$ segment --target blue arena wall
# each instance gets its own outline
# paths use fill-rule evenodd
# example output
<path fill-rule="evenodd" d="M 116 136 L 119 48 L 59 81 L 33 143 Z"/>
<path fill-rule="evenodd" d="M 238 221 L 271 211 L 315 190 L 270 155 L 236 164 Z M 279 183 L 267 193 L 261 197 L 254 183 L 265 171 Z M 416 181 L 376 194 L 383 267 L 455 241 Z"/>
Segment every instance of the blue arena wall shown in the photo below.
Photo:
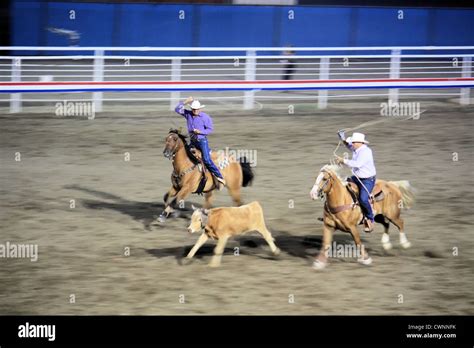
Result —
<path fill-rule="evenodd" d="M 323 6 L 257 6 L 148 4 L 27 1 L 13 0 L 11 8 L 11 45 L 16 46 L 69 46 L 71 42 L 65 37 L 50 32 L 46 29 L 52 27 L 78 31 L 81 35 L 78 46 L 141 46 L 218 47 L 259 46 L 264 47 L 292 45 L 297 46 L 375 46 L 474 45 L 474 9 L 429 8 L 425 9 L 409 8 L 337 7 Z M 75 12 L 75 19 L 70 19 L 70 10 Z M 399 10 L 403 10 L 403 19 L 399 19 Z M 40 52 L 27 52 L 34 55 Z M 122 55 L 126 52 L 115 52 Z"/>

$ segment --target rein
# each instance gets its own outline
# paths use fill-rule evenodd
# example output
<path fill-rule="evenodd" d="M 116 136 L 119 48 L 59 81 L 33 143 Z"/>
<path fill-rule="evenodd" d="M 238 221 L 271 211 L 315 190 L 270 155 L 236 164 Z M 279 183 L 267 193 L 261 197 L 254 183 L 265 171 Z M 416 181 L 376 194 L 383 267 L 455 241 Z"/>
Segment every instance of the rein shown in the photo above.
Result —
<path fill-rule="evenodd" d="M 176 142 L 176 144 L 173 149 L 172 152 L 171 156 L 169 158 L 170 160 L 174 160 L 174 159 L 176 155 L 176 151 L 178 147 L 179 143 L 180 142 Z M 169 134 L 166 139 L 169 139 L 167 138 L 171 135 Z"/>

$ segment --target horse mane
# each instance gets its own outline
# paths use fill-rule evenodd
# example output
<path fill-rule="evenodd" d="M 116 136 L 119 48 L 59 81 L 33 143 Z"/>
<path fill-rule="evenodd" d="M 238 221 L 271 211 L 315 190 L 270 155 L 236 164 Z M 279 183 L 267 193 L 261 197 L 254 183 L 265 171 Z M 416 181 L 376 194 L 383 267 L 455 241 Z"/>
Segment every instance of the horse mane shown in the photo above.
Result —
<path fill-rule="evenodd" d="M 184 143 L 188 143 L 186 141 L 187 136 L 181 133 L 181 130 L 177 129 L 172 129 L 172 127 L 169 131 L 169 133 L 172 133 L 178 135 Z"/>
<path fill-rule="evenodd" d="M 340 165 L 332 164 L 327 164 L 321 168 L 321 171 L 327 171 L 333 173 L 334 173 L 341 183 L 344 183 L 344 181 L 340 174 L 341 172 L 342 167 L 338 166 Z"/>
<path fill-rule="evenodd" d="M 194 165 L 200 163 L 200 162 L 195 156 L 192 152 L 190 147 L 188 144 L 187 140 L 187 136 L 181 133 L 181 131 L 177 129 L 170 129 L 169 131 L 169 135 L 171 133 L 178 135 L 178 136 L 182 141 L 184 145 L 185 150 L 188 157 Z"/>

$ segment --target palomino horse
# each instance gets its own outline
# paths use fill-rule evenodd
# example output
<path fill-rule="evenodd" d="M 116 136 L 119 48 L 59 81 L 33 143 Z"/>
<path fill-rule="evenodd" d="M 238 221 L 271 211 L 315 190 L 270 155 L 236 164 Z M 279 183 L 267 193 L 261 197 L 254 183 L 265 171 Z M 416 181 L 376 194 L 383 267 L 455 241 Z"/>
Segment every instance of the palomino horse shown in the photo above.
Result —
<path fill-rule="evenodd" d="M 320 269 L 326 267 L 328 252 L 331 247 L 333 233 L 336 229 L 351 233 L 357 248 L 362 251 L 358 261 L 365 265 L 371 264 L 372 260 L 362 245 L 357 225 L 361 223 L 363 216 L 360 206 L 353 203 L 352 197 L 339 175 L 340 166 L 335 165 L 327 165 L 322 168 L 310 193 L 312 199 L 325 199 L 323 223 L 323 242 L 320 254 L 313 263 L 314 269 Z M 375 221 L 384 226 L 384 232 L 381 243 L 386 251 L 392 248 L 388 232 L 390 223 L 394 224 L 400 231 L 400 243 L 403 248 L 409 248 L 411 245 L 404 232 L 404 221 L 400 216 L 402 208 L 409 208 L 414 199 L 414 192 L 408 181 L 389 181 L 377 180 L 373 192 L 383 191 L 383 200 L 375 201 L 374 206 Z"/>
<path fill-rule="evenodd" d="M 182 202 L 191 193 L 196 193 L 200 184 L 202 178 L 201 165 L 192 152 L 186 141 L 186 137 L 177 130 L 172 129 L 167 136 L 164 150 L 163 152 L 164 156 L 171 160 L 173 165 L 173 172 L 171 176 L 172 188 L 164 195 L 165 208 L 157 220 L 163 223 L 166 219 L 174 210 L 173 206 L 178 202 Z M 251 184 L 254 175 L 250 166 L 245 157 L 241 157 L 239 161 L 231 155 L 227 157 L 223 154 L 220 156 L 214 152 L 210 155 L 215 164 L 222 163 L 220 170 L 225 179 L 228 190 L 235 204 L 238 206 L 242 205 L 240 189 Z M 206 176 L 207 180 L 205 186 L 201 188 L 205 196 L 205 202 L 204 207 L 207 209 L 211 207 L 213 191 L 216 187 L 215 183 L 210 172 L 206 171 Z"/>

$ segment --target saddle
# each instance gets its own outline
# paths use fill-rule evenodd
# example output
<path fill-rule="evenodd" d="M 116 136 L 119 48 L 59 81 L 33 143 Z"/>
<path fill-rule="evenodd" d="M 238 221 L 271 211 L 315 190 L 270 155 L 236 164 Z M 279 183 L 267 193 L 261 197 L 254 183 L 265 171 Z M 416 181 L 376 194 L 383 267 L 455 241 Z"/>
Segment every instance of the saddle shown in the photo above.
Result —
<path fill-rule="evenodd" d="M 384 199 L 384 193 L 381 188 L 377 180 L 372 191 L 370 195 L 369 201 L 373 207 L 374 202 L 380 201 Z M 359 189 L 357 185 L 353 182 L 351 181 L 347 181 L 346 187 L 349 193 L 350 193 L 354 203 L 357 204 L 359 200 Z"/>
<path fill-rule="evenodd" d="M 384 199 L 384 193 L 381 188 L 379 182 L 378 184 L 377 180 L 372 191 L 370 194 L 369 198 L 369 202 L 372 208 L 372 210 L 375 215 L 376 210 L 375 209 L 375 202 L 380 201 Z M 360 205 L 359 200 L 359 189 L 355 182 L 348 180 L 346 186 L 346 187 L 352 198 L 354 206 L 355 205 Z"/>
<path fill-rule="evenodd" d="M 207 178 L 206 173 L 209 171 L 203 161 L 201 151 L 193 146 L 189 145 L 189 150 L 188 155 L 193 163 L 198 165 L 198 169 L 202 174 L 200 182 L 197 189 L 194 193 L 197 194 L 202 194 L 210 191 L 204 191 L 207 182 Z M 213 186 L 211 190 L 219 187 L 219 183 L 214 175 L 210 172 L 213 182 Z M 211 154 L 211 159 L 215 162 L 212 158 L 213 157 Z"/>
<path fill-rule="evenodd" d="M 369 198 L 369 202 L 375 215 L 376 213 L 375 202 L 380 201 L 384 199 L 384 193 L 381 188 L 379 182 L 378 184 L 377 180 L 372 191 Z M 354 205 L 360 204 L 359 201 L 359 189 L 357 185 L 353 181 L 348 180 L 346 186 L 346 187 L 352 198 Z M 365 218 L 363 217 L 359 224 L 365 223 Z"/>

